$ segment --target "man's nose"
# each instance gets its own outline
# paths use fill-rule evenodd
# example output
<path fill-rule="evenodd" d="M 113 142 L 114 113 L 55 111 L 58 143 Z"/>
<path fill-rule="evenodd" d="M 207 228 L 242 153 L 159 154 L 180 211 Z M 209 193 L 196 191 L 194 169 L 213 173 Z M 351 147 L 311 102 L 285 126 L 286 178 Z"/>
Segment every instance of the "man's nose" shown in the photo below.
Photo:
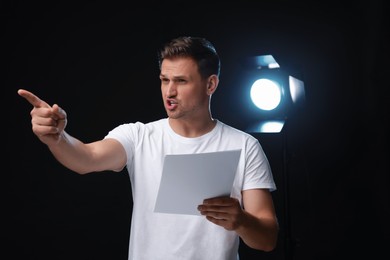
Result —
<path fill-rule="evenodd" d="M 177 88 L 176 84 L 172 81 L 168 84 L 167 89 L 167 96 L 175 96 L 177 93 Z"/>

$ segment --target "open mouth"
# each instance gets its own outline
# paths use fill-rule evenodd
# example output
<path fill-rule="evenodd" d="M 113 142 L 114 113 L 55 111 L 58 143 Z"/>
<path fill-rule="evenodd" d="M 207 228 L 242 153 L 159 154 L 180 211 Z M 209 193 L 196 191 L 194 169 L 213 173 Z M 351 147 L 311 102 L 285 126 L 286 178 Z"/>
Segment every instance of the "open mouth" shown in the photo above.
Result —
<path fill-rule="evenodd" d="M 178 106 L 178 102 L 174 100 L 170 99 L 168 99 L 166 103 L 166 105 L 169 110 L 173 110 L 174 109 Z"/>

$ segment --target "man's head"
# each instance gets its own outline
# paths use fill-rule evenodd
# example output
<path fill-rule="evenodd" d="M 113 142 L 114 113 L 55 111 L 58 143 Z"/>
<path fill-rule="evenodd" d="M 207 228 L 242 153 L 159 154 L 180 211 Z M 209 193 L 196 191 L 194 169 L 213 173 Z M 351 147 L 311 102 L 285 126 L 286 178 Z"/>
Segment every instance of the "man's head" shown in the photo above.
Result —
<path fill-rule="evenodd" d="M 161 88 L 162 96 L 165 108 L 170 119 L 179 119 L 194 123 L 209 123 L 211 118 L 210 107 L 210 103 L 211 97 L 216 90 L 219 82 L 219 77 L 220 61 L 215 49 L 210 42 L 203 38 L 185 37 L 181 37 L 173 40 L 168 43 L 162 48 L 159 58 Z"/>
<path fill-rule="evenodd" d="M 170 59 L 178 57 L 187 57 L 193 59 L 197 63 L 199 70 L 200 75 L 205 79 L 214 74 L 219 76 L 220 70 L 220 60 L 215 48 L 212 43 L 205 39 L 206 38 L 185 36 L 176 38 L 165 44 L 159 53 L 158 59 L 160 68 L 161 70 L 161 64 L 164 59 Z"/>

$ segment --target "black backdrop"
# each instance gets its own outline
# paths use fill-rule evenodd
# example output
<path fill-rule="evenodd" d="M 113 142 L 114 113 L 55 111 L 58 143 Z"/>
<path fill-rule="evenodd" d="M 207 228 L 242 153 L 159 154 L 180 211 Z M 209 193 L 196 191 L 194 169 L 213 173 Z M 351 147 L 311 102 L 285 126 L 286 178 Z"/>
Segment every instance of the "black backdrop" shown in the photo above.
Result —
<path fill-rule="evenodd" d="M 5 1 L 1 4 L 2 29 L 3 96 L 3 127 L 7 144 L 3 152 L 6 165 L 3 170 L 4 201 L 3 206 L 5 247 L 10 254 L 6 259 L 126 259 L 131 211 L 131 189 L 126 173 L 103 172 L 80 176 L 62 167 L 32 133 L 29 114 L 31 106 L 16 94 L 18 88 L 27 88 L 51 104 L 58 103 L 67 111 L 69 119 L 68 131 L 86 142 L 101 138 L 112 128 L 121 123 L 135 121 L 149 121 L 165 116 L 160 96 L 156 50 L 168 39 L 181 35 L 204 36 L 214 43 L 222 59 L 221 83 L 213 98 L 212 110 L 214 117 L 241 129 L 254 120 L 246 106 L 243 79 L 245 75 L 241 60 L 252 55 L 273 54 L 282 67 L 292 70 L 298 68 L 306 89 L 306 107 L 289 119 L 287 138 L 290 218 L 286 219 L 282 154 L 283 142 L 281 135 L 257 135 L 269 157 L 279 189 L 273 193 L 281 225 L 280 242 L 274 252 L 266 254 L 241 246 L 241 259 L 327 259 L 335 257 L 366 257 L 371 259 L 388 254 L 389 230 L 389 154 L 388 149 L 389 97 L 387 77 L 389 73 L 388 10 L 380 0 L 346 3 L 325 1 L 267 1 L 226 3 L 197 2 L 186 4 L 179 1 L 151 3 L 142 7 L 104 2 L 96 2 L 72 4 L 54 1 L 48 3 Z M 290 224 L 293 251 L 285 252 L 286 222 Z"/>

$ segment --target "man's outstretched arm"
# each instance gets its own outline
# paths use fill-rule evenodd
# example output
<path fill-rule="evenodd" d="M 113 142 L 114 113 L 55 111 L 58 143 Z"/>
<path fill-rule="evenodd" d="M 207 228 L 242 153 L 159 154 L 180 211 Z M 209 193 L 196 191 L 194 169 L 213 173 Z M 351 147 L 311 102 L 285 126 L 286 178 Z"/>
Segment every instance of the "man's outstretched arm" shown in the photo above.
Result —
<path fill-rule="evenodd" d="M 33 107 L 30 113 L 31 117 L 32 129 L 35 135 L 45 144 L 46 144 L 56 159 L 66 167 L 80 174 L 99 171 L 110 170 L 119 171 L 125 166 L 126 160 L 126 154 L 122 145 L 117 141 L 113 139 L 105 139 L 93 142 L 87 144 L 68 134 L 65 130 L 67 123 L 67 115 L 65 111 L 56 104 L 51 106 L 34 94 L 24 89 L 19 89 L 18 94 L 27 100 Z"/>

